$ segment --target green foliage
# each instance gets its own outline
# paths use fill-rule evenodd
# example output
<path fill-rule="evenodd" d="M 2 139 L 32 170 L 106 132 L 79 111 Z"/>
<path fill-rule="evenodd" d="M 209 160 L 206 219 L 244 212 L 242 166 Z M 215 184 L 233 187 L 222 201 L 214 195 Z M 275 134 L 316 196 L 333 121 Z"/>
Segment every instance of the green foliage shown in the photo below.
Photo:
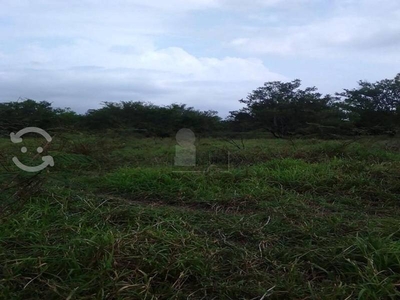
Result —
<path fill-rule="evenodd" d="M 350 121 L 357 127 L 364 128 L 371 134 L 381 134 L 387 132 L 395 131 L 400 125 L 400 73 L 393 79 L 387 79 L 372 83 L 365 81 L 360 81 L 358 89 L 346 90 L 342 93 L 337 94 L 342 97 L 342 107 Z"/>
<path fill-rule="evenodd" d="M 50 103 L 45 101 L 37 102 L 28 98 L 27 100 L 16 102 L 0 103 L 0 131 L 8 134 L 13 131 L 17 130 L 17 131 L 25 127 L 37 127 L 49 129 L 60 127 L 66 128 L 75 124 L 80 118 L 77 114 L 68 108 L 62 109 L 54 109 Z"/>
<path fill-rule="evenodd" d="M 105 102 L 102 109 L 92 110 L 88 111 L 85 117 L 84 127 L 95 130 L 131 128 L 148 136 L 159 136 L 163 137 L 172 135 L 182 128 L 190 128 L 197 133 L 211 132 L 217 130 L 220 125 L 220 119 L 214 111 L 199 111 L 185 105 L 174 104 L 167 106 L 158 106 L 150 103 L 136 102 L 123 102 L 117 103 Z"/>
<path fill-rule="evenodd" d="M 30 126 L 42 127 L 48 130 L 73 129 L 81 131 L 108 132 L 122 136 L 131 135 L 149 137 L 172 137 L 180 128 L 189 128 L 201 136 L 233 136 L 237 135 L 259 137 L 267 132 L 278 138 L 308 137 L 323 138 L 334 138 L 367 134 L 372 135 L 386 134 L 394 137 L 400 125 L 400 73 L 393 79 L 387 79 L 372 83 L 360 80 L 358 88 L 338 93 L 334 96 L 320 94 L 316 87 L 301 88 L 301 81 L 282 82 L 278 81 L 268 82 L 251 92 L 246 98 L 239 101 L 246 106 L 238 111 L 232 111 L 226 119 L 222 120 L 215 111 L 200 111 L 181 103 L 161 106 L 146 102 L 123 101 L 119 102 L 105 102 L 101 108 L 88 110 L 85 115 L 79 115 L 68 108 L 53 108 L 51 103 L 45 101 L 37 102 L 31 99 L 16 102 L 0 103 L 0 132 L 6 133 Z"/>
<path fill-rule="evenodd" d="M 288 135 L 301 134 L 309 134 L 314 132 L 323 127 L 330 128 L 327 126 L 337 125 L 340 116 L 340 112 L 333 104 L 336 99 L 329 95 L 323 96 L 319 93 L 315 87 L 309 87 L 304 90 L 300 89 L 301 83 L 300 79 L 285 83 L 281 82 L 268 82 L 262 87 L 255 90 L 245 99 L 239 101 L 247 106 L 243 109 L 236 112 L 231 112 L 231 118 L 235 123 L 249 124 L 251 129 L 260 128 L 264 128 L 271 132 L 275 137 L 283 137 Z M 317 130 L 312 126 L 317 124 Z"/>
<path fill-rule="evenodd" d="M 8 140 L 0 140 L 0 151 L 5 156 L 1 166 L 9 171 L 0 172 L 0 205 L 5 201 L 14 208 L 11 215 L 0 214 L 0 282 L 1 298 L 10 299 L 260 299 L 353 299 L 396 299 L 400 297 L 398 286 L 400 279 L 400 248 L 399 241 L 400 157 L 398 140 L 361 139 L 357 141 L 285 140 L 246 140 L 240 149 L 227 141 L 214 139 L 201 139 L 197 144 L 199 163 L 195 173 L 179 172 L 173 167 L 174 139 L 139 139 L 128 137 L 123 140 L 93 135 L 57 136 L 48 152 L 55 157 L 55 166 L 36 176 L 16 176 L 10 159 L 15 153 Z M 207 158 L 215 161 L 229 151 L 233 162 L 229 170 L 225 168 L 223 159 L 211 167 Z M 30 146 L 39 141 L 26 139 Z"/>

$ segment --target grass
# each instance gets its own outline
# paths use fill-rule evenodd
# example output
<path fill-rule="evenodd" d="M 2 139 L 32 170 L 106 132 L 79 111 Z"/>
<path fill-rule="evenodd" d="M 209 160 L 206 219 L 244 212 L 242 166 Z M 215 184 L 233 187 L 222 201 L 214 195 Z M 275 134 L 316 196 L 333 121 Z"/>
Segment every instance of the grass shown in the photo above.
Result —
<path fill-rule="evenodd" d="M 36 175 L 19 172 L 10 162 L 13 155 L 24 156 L 19 151 L 21 145 L 13 145 L 6 139 L 1 140 L 0 205 L 2 212 L 0 218 L 0 298 L 9 299 L 306 299 L 397 299 L 400 295 L 400 167 L 399 140 L 367 139 L 355 141 L 298 140 L 291 143 L 284 140 L 245 140 L 243 149 L 223 140 L 202 139 L 197 143 L 198 166 L 192 169 L 173 168 L 175 142 L 171 139 L 117 139 L 105 136 L 56 136 L 49 152 L 55 159 L 55 166 Z M 41 140 L 27 139 L 23 142 L 32 150 L 40 144 Z M 26 154 L 27 165 L 33 155 Z"/>

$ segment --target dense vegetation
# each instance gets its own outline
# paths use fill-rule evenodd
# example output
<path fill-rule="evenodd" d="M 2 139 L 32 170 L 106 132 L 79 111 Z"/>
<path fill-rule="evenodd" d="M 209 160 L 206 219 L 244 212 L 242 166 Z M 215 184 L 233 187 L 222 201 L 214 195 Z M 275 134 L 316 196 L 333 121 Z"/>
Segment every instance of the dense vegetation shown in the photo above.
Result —
<path fill-rule="evenodd" d="M 178 172 L 173 166 L 175 143 L 173 138 L 161 139 L 114 138 L 116 136 L 68 135 L 57 135 L 48 151 L 55 158 L 55 166 L 39 174 L 25 174 L 18 171 L 9 158 L 18 153 L 21 145 L 13 145 L 7 140 L 0 141 L 0 150 L 2 154 L 0 240 L 0 290 L 2 299 L 306 299 L 398 299 L 400 276 L 399 207 L 400 191 L 400 141 L 366 138 L 356 141 L 283 140 L 279 139 L 245 140 L 241 149 L 220 139 L 202 139 L 197 143 L 198 163 L 194 173 Z M 24 144 L 31 150 L 44 141 L 39 139 L 24 139 Z M 227 157 L 230 151 L 229 167 Z"/>
<path fill-rule="evenodd" d="M 358 88 L 344 91 L 333 96 L 320 94 L 314 86 L 301 89 L 300 79 L 289 82 L 268 82 L 249 94 L 247 98 L 239 101 L 246 106 L 238 111 L 232 111 L 226 120 L 222 120 L 215 111 L 200 111 L 182 104 L 174 104 L 167 106 L 160 106 L 149 103 L 128 101 L 119 103 L 107 102 L 99 109 L 92 109 L 82 116 L 68 109 L 53 108 L 51 103 L 45 101 L 39 102 L 28 100 L 0 104 L 0 129 L 5 133 L 28 126 L 42 127 L 48 130 L 67 129 L 98 131 L 112 130 L 127 133 L 162 137 L 171 136 L 181 128 L 190 128 L 198 134 L 213 135 L 232 133 L 245 133 L 268 132 L 279 138 L 289 137 L 310 136 L 324 138 L 336 138 L 340 136 L 385 134 L 394 135 L 400 126 L 400 73 L 393 79 L 387 79 L 373 83 L 360 80 Z"/>
<path fill-rule="evenodd" d="M 301 82 L 268 82 L 241 100 L 244 107 L 223 120 L 213 111 L 201 111 L 182 105 L 161 106 L 139 102 L 104 103 L 103 107 L 80 115 L 67 108 L 53 108 L 50 102 L 27 100 L 0 104 L 0 174 L 0 299 L 355 299 L 400 299 L 400 234 L 399 226 L 400 204 L 400 141 L 394 136 L 400 125 L 400 74 L 393 79 L 370 83 L 361 81 L 358 88 L 331 96 L 320 94 L 314 87 L 301 89 Z M 173 134 L 183 127 L 190 128 L 197 133 L 196 149 L 197 165 L 193 167 L 174 167 L 176 141 Z M 26 136 L 21 144 L 10 143 L 9 134 L 28 126 L 42 127 L 53 135 L 51 144 L 38 137 Z M 42 164 L 41 155 L 54 156 L 55 165 L 37 173 L 24 173 L 11 162 L 14 155 L 30 166 Z M 32 152 L 20 153 L 23 146 Z M 40 156 L 35 150 L 39 147 L 44 151 Z"/>

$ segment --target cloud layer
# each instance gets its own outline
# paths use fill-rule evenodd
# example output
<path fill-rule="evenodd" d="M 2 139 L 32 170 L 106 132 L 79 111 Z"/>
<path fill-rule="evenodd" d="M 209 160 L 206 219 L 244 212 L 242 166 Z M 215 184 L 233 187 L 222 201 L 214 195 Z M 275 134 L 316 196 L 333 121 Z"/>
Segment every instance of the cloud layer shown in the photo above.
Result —
<path fill-rule="evenodd" d="M 301 76 L 306 83 L 321 84 L 322 91 L 331 92 L 332 88 L 343 87 L 344 79 L 337 76 L 345 69 L 351 86 L 358 79 L 374 79 L 378 76 L 394 76 L 394 70 L 399 67 L 400 2 L 392 0 L 375 1 L 369 0 L 336 0 L 325 4 L 316 0 L 255 0 L 251 3 L 235 0 L 182 0 L 160 1 L 118 0 L 113 2 L 86 0 L 62 2 L 46 0 L 30 1 L 7 1 L 0 2 L 0 101 L 9 101 L 24 97 L 54 102 L 55 106 L 69 106 L 81 113 L 106 101 L 132 100 L 149 101 L 159 104 L 186 103 L 201 109 L 216 109 L 223 115 L 241 105 L 236 101 L 266 81 L 292 79 Z M 326 69 L 321 73 L 320 66 L 333 63 L 338 70 Z M 370 76 L 361 71 L 358 66 L 364 66 Z M 305 73 L 304 64 L 309 69 Z"/>

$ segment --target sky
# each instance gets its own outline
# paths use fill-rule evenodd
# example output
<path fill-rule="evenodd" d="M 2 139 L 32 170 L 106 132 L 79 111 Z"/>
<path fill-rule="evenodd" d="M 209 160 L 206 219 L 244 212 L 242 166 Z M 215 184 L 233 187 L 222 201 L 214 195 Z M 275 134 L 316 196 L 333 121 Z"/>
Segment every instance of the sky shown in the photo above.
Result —
<path fill-rule="evenodd" d="M 217 110 L 222 117 L 243 106 L 238 101 L 265 82 L 301 79 L 304 87 L 315 86 L 325 95 L 356 87 L 359 80 L 375 81 L 393 77 L 400 72 L 400 0 L 158 0 L 115 0 L 111 1 L 89 0 L 0 0 L 0 102 L 17 101 L 20 97 L 52 102 L 54 107 L 69 107 L 82 114 L 106 101 L 143 101 L 161 105 L 183 103 L 201 110 Z"/>

